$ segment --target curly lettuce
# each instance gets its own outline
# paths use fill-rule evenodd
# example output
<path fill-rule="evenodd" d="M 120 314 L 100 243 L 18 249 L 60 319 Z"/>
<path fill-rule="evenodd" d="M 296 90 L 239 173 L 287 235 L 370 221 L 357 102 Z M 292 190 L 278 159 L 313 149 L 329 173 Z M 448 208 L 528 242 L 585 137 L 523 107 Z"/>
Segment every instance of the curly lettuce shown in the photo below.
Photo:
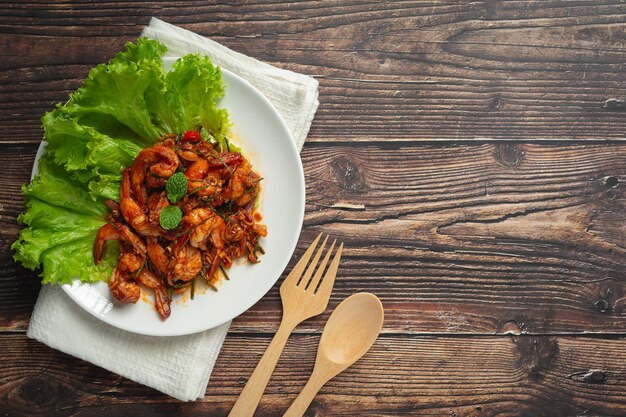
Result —
<path fill-rule="evenodd" d="M 32 270 L 40 268 L 43 283 L 68 283 L 76 279 L 85 282 L 106 280 L 114 267 L 118 253 L 113 244 L 102 263 L 96 266 L 93 261 L 92 247 L 98 229 L 104 224 L 107 211 L 104 201 L 108 199 L 118 201 L 122 172 L 143 148 L 150 146 L 167 133 L 180 133 L 194 129 L 223 148 L 229 147 L 226 137 L 229 124 L 227 111 L 216 107 L 224 92 L 221 69 L 213 65 L 208 57 L 197 55 L 188 55 L 178 60 L 169 72 L 164 69 L 162 59 L 167 47 L 157 41 L 141 38 L 135 43 L 130 43 L 108 63 L 96 66 L 89 73 L 83 85 L 70 95 L 68 100 L 43 116 L 45 153 L 39 161 L 39 172 L 28 185 L 23 186 L 26 211 L 17 218 L 25 226 L 13 246 L 15 260 Z"/>

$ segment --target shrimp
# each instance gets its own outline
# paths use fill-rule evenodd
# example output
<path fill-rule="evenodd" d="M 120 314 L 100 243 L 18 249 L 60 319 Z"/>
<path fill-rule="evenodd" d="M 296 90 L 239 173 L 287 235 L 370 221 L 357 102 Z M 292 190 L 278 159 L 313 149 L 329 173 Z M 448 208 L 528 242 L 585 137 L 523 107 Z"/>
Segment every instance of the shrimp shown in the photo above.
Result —
<path fill-rule="evenodd" d="M 140 294 L 140 290 L 136 282 L 133 281 L 133 274 L 143 268 L 145 264 L 145 246 L 141 240 L 136 236 L 124 225 L 118 225 L 120 234 L 120 244 L 122 252 L 118 260 L 118 263 L 109 282 L 110 291 L 117 300 L 123 303 L 136 303 Z M 135 237 L 129 240 L 129 234 L 131 234 Z"/>
<path fill-rule="evenodd" d="M 113 223 L 122 221 L 122 216 L 120 212 L 119 204 L 118 203 L 114 201 L 109 199 L 104 202 L 104 203 L 110 210 L 110 212 L 105 216 L 105 220 L 110 223 Z"/>
<path fill-rule="evenodd" d="M 172 251 L 173 257 L 168 269 L 168 281 L 172 286 L 175 280 L 184 281 L 190 281 L 198 275 L 203 266 L 202 262 L 201 253 L 198 249 L 187 244 L 185 244 L 180 247 Z"/>
<path fill-rule="evenodd" d="M 152 175 L 148 175 L 145 179 L 145 187 L 152 189 L 165 188 L 168 178 Z M 142 197 L 145 204 L 148 197 L 148 193 L 146 191 L 142 191 Z"/>
<path fill-rule="evenodd" d="M 223 237 L 225 231 L 226 225 L 223 219 L 216 214 L 211 210 L 204 208 L 196 208 L 183 217 L 181 221 L 184 230 L 191 229 L 189 235 L 189 242 L 192 247 L 207 250 L 207 242 L 209 241 L 214 246 L 219 249 L 224 248 L 225 244 Z"/>
<path fill-rule="evenodd" d="M 261 179 L 258 173 L 255 172 L 250 164 L 247 160 L 244 160 L 234 171 L 230 180 L 224 189 L 223 194 L 225 201 L 233 201 L 236 206 L 242 207 L 254 199 L 258 193 L 259 189 L 259 183 Z"/>
<path fill-rule="evenodd" d="M 223 219 L 212 211 L 204 208 L 198 208 L 193 210 L 185 216 L 181 222 L 184 228 L 191 228 L 189 235 L 189 245 L 194 248 L 198 248 L 204 251 L 208 250 L 207 243 L 211 242 L 211 267 L 208 275 L 209 279 L 213 276 L 223 258 L 226 257 L 224 235 L 226 231 L 226 225 Z"/>
<path fill-rule="evenodd" d="M 173 285 L 175 281 L 188 281 L 194 278 L 199 272 L 202 266 L 201 254 L 197 248 L 189 247 L 186 243 L 186 237 L 181 237 L 172 245 L 171 249 L 172 257 L 168 255 L 166 249 L 161 246 L 155 237 L 149 237 L 147 247 L 148 256 L 158 274 L 167 278 L 169 284 Z"/>
<path fill-rule="evenodd" d="M 131 190 L 130 173 L 131 169 L 127 167 L 124 171 L 122 177 L 122 181 L 120 191 L 120 209 L 125 220 L 140 234 L 146 236 L 159 236 L 163 233 L 161 228 L 158 225 L 150 223 L 148 218 L 144 213 L 139 204 L 133 199 Z"/>
<path fill-rule="evenodd" d="M 130 248 L 139 254 L 144 254 L 146 251 L 146 247 L 141 239 L 137 236 L 126 226 L 124 224 L 118 223 L 113 224 L 107 223 L 98 230 L 94 243 L 93 254 L 95 264 L 98 265 L 104 255 L 106 248 L 106 241 L 111 240 L 121 240 L 123 252 L 126 246 L 130 246 Z M 125 245 L 122 244 L 123 241 Z"/>
<path fill-rule="evenodd" d="M 241 163 L 244 159 L 242 154 L 237 152 L 226 152 L 218 154 L 216 152 L 212 152 L 208 158 L 209 166 L 212 168 L 224 168 L 230 170 L 234 168 Z"/>
<path fill-rule="evenodd" d="M 201 157 L 191 164 L 185 171 L 185 175 L 189 181 L 200 180 L 204 178 L 208 172 L 209 168 L 209 164 L 207 160 Z"/>
<path fill-rule="evenodd" d="M 111 292 L 115 299 L 123 303 L 136 303 L 140 294 L 140 289 L 136 282 L 133 281 L 133 274 L 142 268 L 145 262 L 145 255 L 124 249 L 123 247 L 122 253 L 118 261 L 118 265 L 114 270 L 108 284 Z"/>
<path fill-rule="evenodd" d="M 158 242 L 156 237 L 147 237 L 147 253 L 149 258 L 157 272 L 162 276 L 165 276 L 167 272 L 169 261 L 169 257 L 166 252 L 166 251 Z"/>
<path fill-rule="evenodd" d="M 203 252 L 205 262 L 210 265 L 210 267 L 204 278 L 210 284 L 214 284 L 214 280 L 216 277 L 216 273 L 219 266 L 223 263 L 226 265 L 230 265 L 230 260 L 228 256 L 224 250 L 219 250 L 215 247 L 208 251 Z"/>
<path fill-rule="evenodd" d="M 201 158 L 194 162 L 184 171 L 188 181 L 188 194 L 194 194 L 200 197 L 205 197 L 216 196 L 221 192 L 223 181 L 220 176 L 219 173 L 214 170 L 210 172 L 210 165 L 207 159 Z"/>
<path fill-rule="evenodd" d="M 162 320 L 167 319 L 171 313 L 171 309 L 170 305 L 171 301 L 168 291 L 163 281 L 146 267 L 140 273 L 137 278 L 140 283 L 153 290 L 155 295 L 155 306 Z"/>
<path fill-rule="evenodd" d="M 159 223 L 160 213 L 162 209 L 170 205 L 169 201 L 167 198 L 167 193 L 164 191 L 160 193 L 154 193 L 149 197 L 147 207 L 148 211 L 147 212 L 148 222 L 155 225 Z"/>
<path fill-rule="evenodd" d="M 166 179 L 172 176 L 176 171 L 179 164 L 179 160 L 175 152 L 170 148 L 160 145 L 156 145 L 152 147 L 142 150 L 135 160 L 132 166 L 131 184 L 134 195 L 138 204 L 143 207 L 147 199 L 147 192 L 143 186 L 148 170 L 152 176 Z"/>
<path fill-rule="evenodd" d="M 111 240 L 119 240 L 119 232 L 112 224 L 108 223 L 101 227 L 98 231 L 94 242 L 93 253 L 94 262 L 97 266 L 103 258 L 106 248 L 106 241 Z"/>
<path fill-rule="evenodd" d="M 111 293 L 116 300 L 123 303 L 135 303 L 138 301 L 140 294 L 140 287 L 132 279 L 130 273 L 123 271 L 117 266 L 113 271 L 108 284 Z"/>
<path fill-rule="evenodd" d="M 133 252 L 127 251 L 123 251 L 118 260 L 117 268 L 125 272 L 134 273 L 142 269 L 145 264 L 146 259 L 145 254 L 138 254 Z"/>
<path fill-rule="evenodd" d="M 106 249 L 106 241 L 111 240 L 118 240 L 122 252 L 118 260 L 117 266 L 113 271 L 108 284 L 111 292 L 115 299 L 124 303 L 134 303 L 138 300 L 140 293 L 139 287 L 132 280 L 131 274 L 142 268 L 145 262 L 146 247 L 141 239 L 137 236 L 126 226 L 120 223 L 111 224 L 107 223 L 98 230 L 94 243 L 93 254 L 95 264 L 99 264 L 103 257 Z"/>
<path fill-rule="evenodd" d="M 198 160 L 199 156 L 197 152 L 193 149 L 195 147 L 190 143 L 182 143 L 177 147 L 176 152 L 179 158 L 184 161 L 193 162 Z"/>

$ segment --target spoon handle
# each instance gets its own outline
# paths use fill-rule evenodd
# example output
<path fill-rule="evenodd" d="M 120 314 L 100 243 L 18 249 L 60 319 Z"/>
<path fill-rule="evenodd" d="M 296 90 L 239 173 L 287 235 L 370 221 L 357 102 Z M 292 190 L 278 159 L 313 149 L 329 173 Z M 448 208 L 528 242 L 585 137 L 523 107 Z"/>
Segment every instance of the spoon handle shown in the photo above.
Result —
<path fill-rule="evenodd" d="M 284 348 L 288 338 L 295 326 L 290 322 L 283 321 L 267 349 L 257 365 L 230 413 L 228 417 L 249 417 L 253 416 L 262 395 L 274 370 L 278 360 Z"/>
<path fill-rule="evenodd" d="M 306 411 L 315 396 L 328 379 L 324 378 L 318 378 L 314 371 L 310 378 L 300 393 L 282 417 L 302 417 Z"/>

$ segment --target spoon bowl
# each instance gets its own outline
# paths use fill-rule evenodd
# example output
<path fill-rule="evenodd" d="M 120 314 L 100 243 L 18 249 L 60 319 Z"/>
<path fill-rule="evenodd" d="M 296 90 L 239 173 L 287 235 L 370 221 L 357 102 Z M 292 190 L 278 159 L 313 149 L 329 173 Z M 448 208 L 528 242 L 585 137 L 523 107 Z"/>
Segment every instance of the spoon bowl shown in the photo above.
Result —
<path fill-rule="evenodd" d="M 284 415 L 284 417 L 301 417 L 320 388 L 329 380 L 350 366 L 363 356 L 371 347 L 377 338 L 382 327 L 384 316 L 384 312 L 382 304 L 376 296 L 370 293 L 357 293 L 342 301 L 332 314 L 324 328 L 317 353 L 316 362 L 312 375 L 300 394 Z"/>
<path fill-rule="evenodd" d="M 383 322 L 384 313 L 382 304 L 376 296 L 370 293 L 358 293 L 346 299 L 334 310 L 327 323 L 322 334 L 318 351 L 318 357 L 323 356 L 330 362 L 340 365 L 351 365 L 368 351 L 378 336 Z"/>

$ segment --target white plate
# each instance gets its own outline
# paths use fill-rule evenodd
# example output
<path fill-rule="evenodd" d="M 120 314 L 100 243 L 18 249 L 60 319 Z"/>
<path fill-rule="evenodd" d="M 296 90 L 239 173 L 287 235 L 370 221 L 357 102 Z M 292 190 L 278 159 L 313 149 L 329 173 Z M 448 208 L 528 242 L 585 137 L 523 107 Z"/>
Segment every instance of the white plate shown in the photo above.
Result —
<path fill-rule="evenodd" d="M 141 291 L 148 300 L 140 300 L 135 304 L 121 305 L 113 301 L 106 283 L 85 284 L 77 282 L 62 286 L 65 292 L 84 309 L 96 317 L 113 326 L 135 333 L 156 336 L 175 336 L 195 333 L 215 327 L 236 317 L 252 306 L 268 292 L 286 267 L 298 241 L 304 216 L 305 188 L 303 170 L 295 142 L 284 120 L 269 101 L 249 83 L 223 68 L 222 72 L 226 90 L 225 95 L 218 106 L 228 109 L 236 144 L 242 146 L 244 153 L 263 177 L 259 209 L 268 228 L 268 236 L 260 241 L 266 253 L 258 264 L 236 263 L 229 271 L 230 280 L 222 282 L 217 293 L 211 290 L 197 291 L 192 301 L 187 295 L 173 297 L 171 316 L 163 322 L 155 310 L 150 290 Z M 165 66 L 170 68 L 173 61 L 164 59 Z M 37 154 L 36 161 L 43 152 L 43 142 Z M 32 174 L 37 172 L 36 162 Z"/>

